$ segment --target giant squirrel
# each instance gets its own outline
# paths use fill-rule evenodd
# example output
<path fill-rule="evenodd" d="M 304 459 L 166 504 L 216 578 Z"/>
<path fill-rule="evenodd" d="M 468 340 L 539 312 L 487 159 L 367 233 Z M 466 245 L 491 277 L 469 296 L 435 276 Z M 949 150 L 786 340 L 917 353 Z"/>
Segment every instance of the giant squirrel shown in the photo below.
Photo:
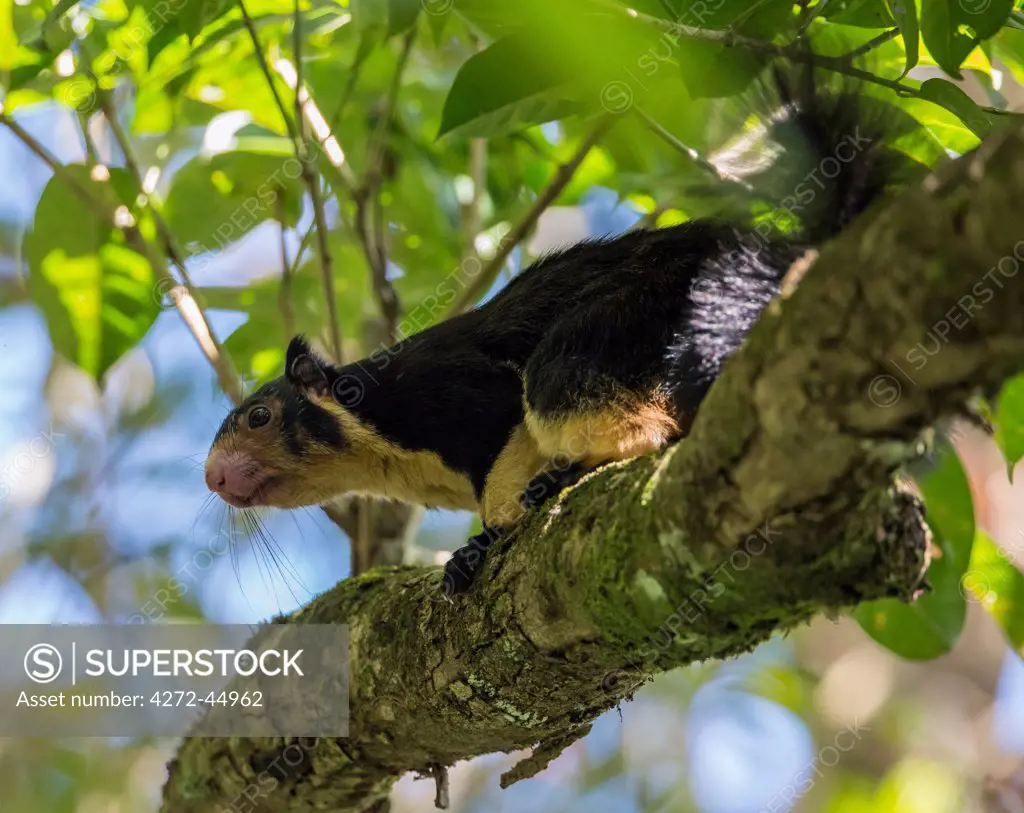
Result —
<path fill-rule="evenodd" d="M 761 120 L 762 165 L 746 184 L 774 208 L 767 217 L 702 219 L 663 229 L 633 231 L 611 239 L 589 240 L 536 261 L 485 304 L 406 338 L 381 357 L 336 367 L 319 357 L 300 336 L 290 341 L 284 375 L 259 389 L 226 417 L 215 438 L 206 465 L 206 484 L 229 504 L 242 508 L 265 505 L 287 508 L 317 504 L 343 493 L 365 494 L 434 507 L 477 510 L 485 530 L 456 552 L 445 567 L 444 587 L 450 594 L 467 590 L 495 536 L 515 523 L 526 508 L 539 504 L 595 466 L 659 450 L 685 435 L 706 392 L 770 300 L 778 294 L 788 270 L 883 194 L 915 162 L 882 143 L 887 131 L 882 103 L 850 91 L 823 92 L 806 70 L 797 76 L 774 74 L 775 111 Z"/>

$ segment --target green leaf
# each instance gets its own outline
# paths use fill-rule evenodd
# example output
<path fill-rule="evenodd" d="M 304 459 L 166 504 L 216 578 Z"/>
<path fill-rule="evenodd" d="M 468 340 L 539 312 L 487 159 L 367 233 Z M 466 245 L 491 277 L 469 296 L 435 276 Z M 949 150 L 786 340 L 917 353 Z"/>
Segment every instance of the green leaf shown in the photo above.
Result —
<path fill-rule="evenodd" d="M 31 64 L 21 65 L 10 72 L 8 86 L 9 90 L 15 90 L 23 87 L 37 77 L 43 70 L 49 66 L 49 61 L 41 60 Z"/>
<path fill-rule="evenodd" d="M 949 160 L 949 149 L 958 154 L 963 154 L 976 147 L 979 142 L 978 137 L 965 126 L 961 120 L 945 108 L 920 98 L 906 98 L 900 100 L 899 108 L 893 108 L 913 117 L 920 125 L 917 133 L 907 133 L 894 140 L 894 145 L 923 164 L 934 167 Z"/>
<path fill-rule="evenodd" d="M 887 7 L 894 18 L 899 29 L 904 45 L 906 57 L 905 67 L 900 77 L 905 76 L 917 64 L 919 57 L 919 27 L 916 0 L 887 0 Z"/>
<path fill-rule="evenodd" d="M 61 49 L 52 46 L 52 33 L 56 25 L 66 12 L 76 5 L 80 0 L 59 0 L 47 13 L 44 19 L 35 30 L 25 32 L 22 37 L 23 43 L 29 47 L 49 53 L 55 53 Z"/>
<path fill-rule="evenodd" d="M 723 97 L 742 93 L 761 72 L 765 62 L 745 49 L 662 32 L 656 40 L 632 59 L 635 68 L 624 63 L 629 69 L 615 79 L 635 79 L 642 87 L 647 82 L 636 74 L 656 78 L 662 63 L 675 63 L 691 100 Z M 768 39 L 781 35 L 788 37 L 796 22 L 791 3 L 786 0 L 770 0 L 753 5 L 747 0 L 719 0 L 706 8 L 687 2 L 681 3 L 675 18 L 681 23 L 714 30 L 733 29 L 747 36 Z M 609 90 L 608 108 L 616 113 L 619 106 Z M 652 92 L 645 103 L 645 109 L 657 98 L 658 94 Z M 612 86 L 621 91 L 626 82 L 619 81 Z M 672 87 L 671 93 L 675 96 L 679 93 Z"/>
<path fill-rule="evenodd" d="M 303 190 L 300 165 L 297 159 L 267 152 L 245 151 L 233 151 L 216 154 L 212 157 L 198 156 L 190 161 L 175 174 L 165 205 L 165 215 L 172 231 L 181 243 L 191 246 L 195 253 L 222 247 L 239 239 L 265 220 L 278 218 L 280 207 L 287 225 L 295 225 L 301 209 Z M 282 139 L 268 132 L 266 137 L 275 144 Z"/>
<path fill-rule="evenodd" d="M 0 8 L 0 76 L 7 80 L 12 68 L 17 64 L 16 53 L 19 47 L 19 39 L 14 24 L 13 5 L 5 2 Z M 33 55 L 32 62 L 36 61 Z"/>
<path fill-rule="evenodd" d="M 458 128 L 461 134 L 491 135 L 568 115 L 575 108 L 623 112 L 629 105 L 610 107 L 607 96 L 609 89 L 628 87 L 632 79 L 644 90 L 648 84 L 637 77 L 635 69 L 642 69 L 645 60 L 650 60 L 654 72 L 659 68 L 653 50 L 658 48 L 672 58 L 677 38 L 633 19 L 588 14 L 568 19 L 563 5 L 548 3 L 549 9 L 532 26 L 500 39 L 484 51 L 474 55 L 461 67 L 445 103 L 440 130 L 442 135 Z"/>
<path fill-rule="evenodd" d="M 900 656 L 910 659 L 931 659 L 950 651 L 961 633 L 966 615 L 966 605 L 961 590 L 961 580 L 968 567 L 974 535 L 973 505 L 968 481 L 960 463 L 951 447 L 944 446 L 939 450 L 936 468 L 917 479 L 924 498 L 928 522 L 941 555 L 932 561 L 927 576 L 933 590 L 909 605 L 894 599 L 886 599 L 862 604 L 852 615 L 872 638 Z"/>
<path fill-rule="evenodd" d="M 142 0 L 138 3 L 146 9 L 148 18 L 156 24 L 148 46 L 149 63 L 152 64 L 157 54 L 181 34 L 187 35 L 189 43 L 195 40 L 205 27 L 219 18 L 232 4 L 231 0 L 178 0 L 169 4 L 164 0 Z"/>
<path fill-rule="evenodd" d="M 186 0 L 179 11 L 178 20 L 181 29 L 188 37 L 190 43 L 195 39 L 205 26 L 218 18 L 231 2 L 231 0 Z"/>
<path fill-rule="evenodd" d="M 1024 457 L 1024 373 L 1010 379 L 1004 383 L 997 401 L 996 421 L 997 427 L 995 438 L 1007 461 L 1011 480 L 1014 465 Z"/>
<path fill-rule="evenodd" d="M 435 13 L 447 4 L 487 34 L 496 39 L 522 29 L 537 27 L 539 22 L 550 16 L 553 12 L 565 15 L 563 19 L 586 13 L 586 4 L 575 0 L 561 0 L 554 10 L 549 0 L 518 0 L 514 3 L 496 2 L 492 0 L 432 0 L 426 0 L 428 13 Z"/>
<path fill-rule="evenodd" d="M 179 37 L 183 35 L 175 20 L 169 20 L 167 24 L 154 33 L 147 43 L 147 55 L 148 65 L 152 66 L 159 54 Z"/>
<path fill-rule="evenodd" d="M 411 29 L 415 23 L 419 14 L 422 0 L 388 0 L 388 37 Z"/>
<path fill-rule="evenodd" d="M 678 44 L 678 58 L 682 79 L 691 98 L 707 98 L 731 96 L 743 92 L 763 69 L 764 63 L 752 53 L 736 48 L 729 48 L 719 44 L 692 39 L 681 39 Z"/>
<path fill-rule="evenodd" d="M 821 15 L 833 23 L 863 28 L 885 28 L 892 27 L 896 22 L 884 0 L 831 0 Z"/>
<path fill-rule="evenodd" d="M 59 0 L 47 14 L 46 21 L 48 23 L 53 22 L 59 19 L 69 10 L 77 4 L 79 0 Z"/>
<path fill-rule="evenodd" d="M 1024 576 L 1000 547 L 995 544 L 987 534 L 979 530 L 975 536 L 968 570 L 964 575 L 961 582 L 964 593 L 968 600 L 977 600 L 993 617 L 1005 632 L 1011 644 L 1020 654 L 1024 655 Z"/>
<path fill-rule="evenodd" d="M 954 8 L 954 18 L 974 31 L 976 35 L 984 39 L 996 36 L 1006 23 L 1014 7 L 1014 0 L 956 0 Z"/>
<path fill-rule="evenodd" d="M 444 104 L 438 137 L 458 130 L 461 135 L 493 135 L 514 130 L 528 124 L 538 123 L 561 117 L 565 111 L 565 99 L 555 91 L 570 79 L 566 72 L 542 59 L 533 59 L 535 36 L 533 32 L 525 32 L 502 39 L 468 59 L 459 70 Z"/>
<path fill-rule="evenodd" d="M 921 0 L 921 33 L 929 52 L 938 64 L 948 75 L 961 79 L 960 65 L 975 47 L 978 40 L 991 38 L 998 33 L 1006 22 L 1013 8 L 1014 0 Z"/>
<path fill-rule="evenodd" d="M 428 27 L 430 29 L 435 47 L 439 47 L 441 43 L 444 30 L 451 15 L 450 11 L 453 5 L 453 0 L 424 0 L 424 6 L 427 12 Z"/>
<path fill-rule="evenodd" d="M 938 78 L 933 78 L 925 81 L 920 88 L 921 97 L 941 106 L 954 114 L 976 134 L 979 138 L 983 138 L 992 130 L 993 124 L 988 114 L 984 111 L 965 93 L 958 87 L 951 82 Z"/>
<path fill-rule="evenodd" d="M 55 349 L 97 379 L 123 354 L 141 340 L 154 321 L 160 309 L 153 270 L 146 260 L 120 242 L 120 235 L 57 179 L 51 179 L 39 200 L 30 231 L 25 240 L 25 255 L 29 264 L 29 287 L 33 300 L 43 311 Z M 109 180 L 104 183 L 92 181 L 87 167 L 67 166 L 67 171 L 102 200 L 113 198 L 127 206 L 134 198 L 134 182 L 125 170 L 111 168 Z"/>
<path fill-rule="evenodd" d="M 942 69 L 949 75 L 957 79 L 962 79 L 959 66 L 974 47 L 973 38 L 959 31 L 957 23 L 951 11 L 949 0 L 921 0 L 921 34 L 928 51 Z"/>
<path fill-rule="evenodd" d="M 232 332 L 224 342 L 225 351 L 229 354 L 242 376 L 253 388 L 257 388 L 281 375 L 284 368 L 284 350 L 290 337 L 284 334 L 280 314 L 276 313 L 271 318 L 259 318 L 251 314 L 248 321 Z"/>
<path fill-rule="evenodd" d="M 391 0 L 360 0 L 350 5 L 353 24 L 358 31 L 363 32 L 374 28 L 383 30 L 387 28 L 388 20 L 388 7 Z"/>

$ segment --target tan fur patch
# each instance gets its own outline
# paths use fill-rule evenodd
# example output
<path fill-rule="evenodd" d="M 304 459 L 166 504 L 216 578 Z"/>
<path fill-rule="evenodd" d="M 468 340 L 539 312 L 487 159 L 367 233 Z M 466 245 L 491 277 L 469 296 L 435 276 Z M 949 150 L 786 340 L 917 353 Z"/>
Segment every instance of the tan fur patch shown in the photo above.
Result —
<path fill-rule="evenodd" d="M 348 447 L 342 451 L 336 451 L 311 474 L 324 489 L 332 489 L 334 494 L 351 493 L 382 497 L 408 503 L 453 509 L 477 510 L 477 504 L 471 482 L 467 476 L 449 468 L 435 452 L 411 451 L 390 442 L 329 397 L 313 401 L 337 418 Z"/>
<path fill-rule="evenodd" d="M 669 410 L 667 397 L 655 396 L 647 400 L 632 399 L 612 404 L 599 411 L 585 412 L 555 421 L 543 418 L 528 410 L 526 416 L 526 423 L 542 454 L 550 458 L 560 456 L 592 466 L 615 460 L 623 460 L 660 449 L 683 433 L 684 429 Z"/>
<path fill-rule="evenodd" d="M 523 424 L 515 428 L 491 469 L 485 483 L 481 514 L 483 522 L 488 526 L 499 527 L 517 522 L 524 512 L 520 503 L 520 499 L 531 479 L 545 467 L 549 459 L 541 454 L 534 439 Z"/>

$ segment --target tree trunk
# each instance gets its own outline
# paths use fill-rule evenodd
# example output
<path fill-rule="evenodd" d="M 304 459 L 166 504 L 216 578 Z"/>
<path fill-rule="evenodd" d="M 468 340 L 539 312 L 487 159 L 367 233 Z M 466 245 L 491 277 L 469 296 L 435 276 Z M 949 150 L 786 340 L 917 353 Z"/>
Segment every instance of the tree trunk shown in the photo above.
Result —
<path fill-rule="evenodd" d="M 1024 241 L 1019 241 L 1024 200 L 1024 127 L 1014 126 L 899 199 L 878 216 L 863 219 L 828 247 L 792 296 L 773 303 L 710 393 L 689 436 L 659 458 L 643 458 L 597 471 L 490 551 L 478 588 L 450 603 L 441 597 L 438 568 L 387 568 L 346 580 L 289 619 L 299 623 L 347 623 L 351 634 L 351 736 L 303 741 L 186 739 L 170 768 L 163 813 L 373 811 L 403 772 L 428 773 L 474 755 L 536 746 L 533 757 L 506 774 L 505 783 L 534 774 L 570 742 L 584 735 L 597 715 L 630 697 L 652 674 L 689 663 L 746 652 L 774 633 L 884 595 L 910 599 L 920 583 L 928 536 L 915 501 L 892 486 L 895 469 L 918 452 L 918 431 L 959 408 L 973 391 L 993 392 L 1006 377 L 1024 368 Z M 909 352 L 931 332 L 949 342 L 918 370 L 907 361 Z"/>

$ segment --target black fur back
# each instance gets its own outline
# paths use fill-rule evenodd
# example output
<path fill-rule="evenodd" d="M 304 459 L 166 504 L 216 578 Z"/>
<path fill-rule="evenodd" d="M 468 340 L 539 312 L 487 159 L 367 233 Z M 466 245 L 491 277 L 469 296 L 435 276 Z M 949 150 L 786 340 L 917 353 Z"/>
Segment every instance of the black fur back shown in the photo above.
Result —
<path fill-rule="evenodd" d="M 789 267 L 809 249 L 838 232 L 896 182 L 910 162 L 886 147 L 886 107 L 846 90 L 836 93 L 817 90 L 806 73 L 796 80 L 777 76 L 772 92 L 779 105 L 762 123 L 760 165 L 746 176 L 757 197 L 772 204 L 754 216 L 693 221 L 666 229 L 634 231 L 612 239 L 589 240 L 538 260 L 483 306 L 435 326 L 369 358 L 328 372 L 332 390 L 342 403 L 387 438 L 407 448 L 434 450 L 450 467 L 467 474 L 478 492 L 513 429 L 524 419 L 523 404 L 539 416 L 553 419 L 602 407 L 632 392 L 643 398 L 668 395 L 685 427 L 728 358 L 737 350 L 769 301 L 775 296 Z"/>

